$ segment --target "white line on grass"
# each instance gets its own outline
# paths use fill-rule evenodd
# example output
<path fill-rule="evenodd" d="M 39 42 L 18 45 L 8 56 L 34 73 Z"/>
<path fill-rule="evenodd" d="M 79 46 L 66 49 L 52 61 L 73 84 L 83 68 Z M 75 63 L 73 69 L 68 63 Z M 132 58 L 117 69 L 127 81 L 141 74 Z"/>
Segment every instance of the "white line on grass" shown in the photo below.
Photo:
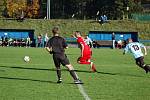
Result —
<path fill-rule="evenodd" d="M 83 96 L 85 99 L 86 100 L 91 100 L 85 91 L 82 85 L 81 84 L 77 84 L 78 87 L 80 92 Z"/>

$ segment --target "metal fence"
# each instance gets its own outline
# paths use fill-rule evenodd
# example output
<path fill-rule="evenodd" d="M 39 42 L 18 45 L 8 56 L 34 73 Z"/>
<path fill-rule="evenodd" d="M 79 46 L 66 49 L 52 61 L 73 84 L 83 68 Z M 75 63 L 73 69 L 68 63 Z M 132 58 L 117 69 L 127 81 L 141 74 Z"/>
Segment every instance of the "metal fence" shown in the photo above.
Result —
<path fill-rule="evenodd" d="M 150 21 L 150 14 L 131 14 L 131 18 L 135 20 L 144 21 Z"/>

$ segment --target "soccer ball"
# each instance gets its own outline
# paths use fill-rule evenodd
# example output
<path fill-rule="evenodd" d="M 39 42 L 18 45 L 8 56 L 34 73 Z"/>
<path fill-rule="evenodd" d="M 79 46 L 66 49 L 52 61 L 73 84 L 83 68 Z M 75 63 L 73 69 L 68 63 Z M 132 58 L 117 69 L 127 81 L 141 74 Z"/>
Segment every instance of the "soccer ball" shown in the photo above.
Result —
<path fill-rule="evenodd" d="M 30 57 L 29 56 L 25 56 L 24 59 L 25 62 L 29 62 L 30 61 Z"/>

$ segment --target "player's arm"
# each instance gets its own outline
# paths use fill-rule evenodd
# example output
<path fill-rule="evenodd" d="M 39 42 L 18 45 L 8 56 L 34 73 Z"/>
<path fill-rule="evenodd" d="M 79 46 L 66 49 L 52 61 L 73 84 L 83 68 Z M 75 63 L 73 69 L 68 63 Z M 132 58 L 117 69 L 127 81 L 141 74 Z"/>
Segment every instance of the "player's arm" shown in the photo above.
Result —
<path fill-rule="evenodd" d="M 51 54 L 52 54 L 52 48 L 50 40 L 49 40 L 47 44 L 46 45 L 45 49 Z"/>
<path fill-rule="evenodd" d="M 46 47 L 46 50 L 49 52 L 52 50 L 48 47 Z"/>
<path fill-rule="evenodd" d="M 52 47 L 46 47 L 46 49 L 50 54 L 54 53 L 52 51 Z"/>
<path fill-rule="evenodd" d="M 144 54 L 147 55 L 147 50 L 145 46 L 143 47 L 144 51 Z"/>
<path fill-rule="evenodd" d="M 68 45 L 65 39 L 64 38 L 62 44 L 65 49 L 68 49 Z"/>
<path fill-rule="evenodd" d="M 145 49 L 144 50 L 144 54 L 146 57 L 147 53 L 147 50 L 145 46 L 141 43 L 139 43 L 141 48 Z"/>
<path fill-rule="evenodd" d="M 75 37 L 75 32 L 70 36 L 77 39 L 76 35 Z"/>

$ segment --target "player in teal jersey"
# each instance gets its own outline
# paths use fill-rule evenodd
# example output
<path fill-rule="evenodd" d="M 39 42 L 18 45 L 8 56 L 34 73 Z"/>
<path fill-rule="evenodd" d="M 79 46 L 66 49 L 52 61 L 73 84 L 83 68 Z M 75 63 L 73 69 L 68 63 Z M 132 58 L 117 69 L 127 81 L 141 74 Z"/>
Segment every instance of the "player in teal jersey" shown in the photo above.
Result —
<path fill-rule="evenodd" d="M 142 44 L 137 42 L 133 42 L 131 38 L 129 38 L 127 42 L 128 42 L 128 43 L 124 50 L 123 54 L 128 53 L 126 52 L 131 52 L 133 55 L 135 59 L 137 65 L 143 69 L 144 69 L 147 74 L 150 70 L 150 66 L 149 65 L 144 63 L 144 54 L 146 56 L 147 55 L 147 51 L 145 46 Z M 143 55 L 142 48 L 144 49 L 144 53 Z"/>

